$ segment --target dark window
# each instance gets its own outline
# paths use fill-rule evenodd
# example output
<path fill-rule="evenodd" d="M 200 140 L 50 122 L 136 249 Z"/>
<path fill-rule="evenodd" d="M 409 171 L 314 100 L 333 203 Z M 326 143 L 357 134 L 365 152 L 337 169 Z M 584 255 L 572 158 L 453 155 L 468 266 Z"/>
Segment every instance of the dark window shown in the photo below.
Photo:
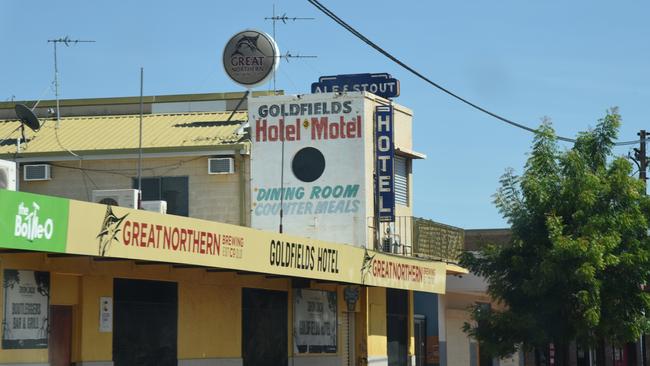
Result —
<path fill-rule="evenodd" d="M 123 279 L 115 278 L 113 282 L 114 290 L 114 299 L 113 360 L 115 366 L 174 366 L 178 365 L 177 354 L 178 330 L 177 320 L 178 316 L 178 291 L 177 284 L 173 282 Z"/>
<path fill-rule="evenodd" d="M 288 296 L 287 292 L 267 290 L 242 288 L 242 352 L 243 366 L 264 366 L 287 365 L 288 359 Z"/>
<path fill-rule="evenodd" d="M 159 200 L 163 200 L 167 202 L 167 213 L 182 216 L 189 216 L 189 200 L 188 177 L 155 177 L 151 178 L 142 178 L 142 201 Z M 133 187 L 137 189 L 138 185 L 138 181 L 134 178 L 133 183 Z"/>
<path fill-rule="evenodd" d="M 390 289 L 386 289 L 387 309 L 387 326 L 388 366 L 406 366 L 408 363 L 408 292 L 404 290 Z"/>

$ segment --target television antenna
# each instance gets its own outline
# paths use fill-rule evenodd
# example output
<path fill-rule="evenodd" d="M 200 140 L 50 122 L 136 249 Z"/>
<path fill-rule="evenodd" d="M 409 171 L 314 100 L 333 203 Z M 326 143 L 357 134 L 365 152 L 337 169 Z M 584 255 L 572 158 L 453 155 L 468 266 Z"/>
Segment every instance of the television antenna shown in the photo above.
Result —
<path fill-rule="evenodd" d="M 64 36 L 66 37 L 55 39 L 47 40 L 48 43 L 53 43 L 54 57 L 54 72 L 55 70 L 54 79 L 55 88 L 56 110 L 56 121 L 55 128 L 58 129 L 60 124 L 60 115 L 59 90 L 58 73 L 57 50 L 57 44 L 61 43 L 68 47 L 72 44 L 73 45 L 80 43 L 95 43 L 95 40 L 73 40 L 68 37 L 70 36 Z"/>
<path fill-rule="evenodd" d="M 264 20 L 271 20 L 273 24 L 273 30 L 272 37 L 277 43 L 276 34 L 276 23 L 281 22 L 284 24 L 288 24 L 288 22 L 294 22 L 300 20 L 315 20 L 315 18 L 307 17 L 290 17 L 285 13 L 281 15 L 276 15 L 275 8 L 275 4 L 273 4 L 273 13 L 271 17 L 265 17 Z M 283 234 L 283 218 L 284 184 L 284 171 L 285 149 L 285 142 L 282 138 L 281 147 L 281 164 L 280 171 L 281 169 L 280 187 L 281 193 L 280 197 L 279 228 L 279 232 Z M 293 54 L 287 51 L 284 55 L 279 55 L 279 59 L 285 59 L 288 63 L 290 58 L 316 58 L 317 56 Z M 273 90 L 276 91 L 276 74 L 274 70 L 273 75 Z"/>
<path fill-rule="evenodd" d="M 276 15 L 275 10 L 275 4 L 273 4 L 273 12 L 271 17 L 265 17 L 264 20 L 271 20 L 273 25 L 272 37 L 277 43 L 276 34 L 276 23 L 281 22 L 284 24 L 288 24 L 288 22 L 293 22 L 301 20 L 316 20 L 312 17 L 290 17 L 285 13 L 282 15 Z M 278 56 L 282 59 L 283 58 L 288 62 L 290 58 L 315 58 L 318 56 L 302 55 L 298 54 L 293 56 L 289 51 L 286 54 Z M 276 75 L 274 70 L 273 77 L 273 90 L 276 91 Z"/>

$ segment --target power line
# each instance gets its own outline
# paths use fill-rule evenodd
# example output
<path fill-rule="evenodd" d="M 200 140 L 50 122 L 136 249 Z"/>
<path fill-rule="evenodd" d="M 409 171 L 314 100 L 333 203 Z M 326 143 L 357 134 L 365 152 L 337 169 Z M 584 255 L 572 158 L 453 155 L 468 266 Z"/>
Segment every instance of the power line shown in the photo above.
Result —
<path fill-rule="evenodd" d="M 323 5 L 317 0 L 307 0 L 319 10 L 362 41 L 389 59 L 427 83 L 458 100 L 468 105 L 473 108 L 491 116 L 496 119 L 513 126 L 533 133 L 538 133 L 538 130 L 513 121 L 498 114 L 490 111 L 466 99 L 433 81 L 399 59 L 370 40 L 361 33 L 345 22 L 334 13 Z M 641 140 L 635 140 L 616 143 L 614 145 L 619 146 L 637 144 Z M 562 141 L 575 143 L 576 139 L 556 135 L 557 139 Z"/>

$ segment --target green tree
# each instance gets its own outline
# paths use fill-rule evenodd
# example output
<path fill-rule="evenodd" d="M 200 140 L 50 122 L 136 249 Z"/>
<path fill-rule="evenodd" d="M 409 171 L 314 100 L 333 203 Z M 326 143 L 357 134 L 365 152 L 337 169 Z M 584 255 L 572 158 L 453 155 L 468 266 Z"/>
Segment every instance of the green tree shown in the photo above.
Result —
<path fill-rule="evenodd" d="M 558 353 L 557 364 L 567 363 L 566 345 L 574 339 L 580 346 L 592 346 L 602 339 L 618 344 L 637 340 L 648 327 L 646 314 L 650 314 L 650 296 L 641 289 L 650 277 L 650 241 L 647 234 L 650 203 L 645 194 L 644 184 L 632 176 L 632 165 L 625 158 L 612 156 L 612 151 L 620 124 L 620 116 L 615 108 L 597 123 L 596 129 L 580 133 L 572 149 L 563 150 L 559 148 L 554 130 L 548 121 L 544 121 L 538 130 L 522 176 L 517 176 L 511 168 L 500 179 L 501 186 L 495 195 L 495 204 L 511 226 L 512 238 L 510 245 L 503 247 L 488 245 L 475 254 L 463 253 L 460 263 L 471 271 L 487 279 L 489 295 L 501 305 L 487 311 L 479 305 L 472 310 L 473 324 L 465 324 L 465 331 L 480 342 L 482 352 L 501 357 L 511 354 L 517 349 L 531 350 L 554 344 Z"/>

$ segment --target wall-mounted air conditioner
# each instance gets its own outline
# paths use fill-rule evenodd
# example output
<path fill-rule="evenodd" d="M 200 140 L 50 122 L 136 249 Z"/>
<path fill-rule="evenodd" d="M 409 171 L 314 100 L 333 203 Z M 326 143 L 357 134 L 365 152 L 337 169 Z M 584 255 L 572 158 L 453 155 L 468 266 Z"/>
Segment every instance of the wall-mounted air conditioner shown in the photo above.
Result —
<path fill-rule="evenodd" d="M 17 187 L 16 186 L 16 163 L 12 161 L 0 160 L 0 189 L 5 189 L 15 191 Z"/>
<path fill-rule="evenodd" d="M 92 202 L 104 204 L 113 206 L 117 206 L 129 208 L 137 208 L 138 194 L 138 190 L 134 189 L 116 189 L 112 190 L 92 190 Z"/>
<path fill-rule="evenodd" d="M 167 210 L 167 202 L 163 200 L 154 200 L 150 201 L 141 201 L 141 209 L 143 210 L 166 214 Z"/>
<path fill-rule="evenodd" d="M 234 174 L 234 159 L 230 157 L 225 158 L 208 158 L 208 174 Z"/>
<path fill-rule="evenodd" d="M 50 164 L 24 164 L 23 167 L 23 177 L 24 181 L 36 181 L 51 180 L 51 168 Z"/>

